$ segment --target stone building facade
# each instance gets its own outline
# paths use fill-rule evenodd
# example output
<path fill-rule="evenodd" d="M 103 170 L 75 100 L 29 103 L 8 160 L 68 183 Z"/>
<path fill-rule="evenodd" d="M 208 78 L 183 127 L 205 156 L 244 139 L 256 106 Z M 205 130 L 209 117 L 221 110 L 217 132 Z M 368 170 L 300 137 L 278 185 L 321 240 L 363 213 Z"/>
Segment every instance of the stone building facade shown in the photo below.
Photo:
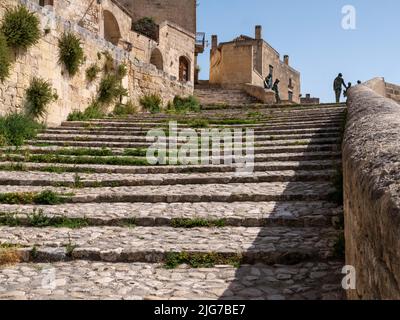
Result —
<path fill-rule="evenodd" d="M 177 95 L 187 96 L 193 93 L 195 53 L 195 35 L 172 22 L 166 21 L 160 24 L 159 29 L 160 36 L 158 42 L 132 31 L 132 17 L 117 0 L 104 0 L 100 1 L 82 0 L 2 0 L 0 4 L 0 19 L 7 8 L 21 4 L 25 5 L 39 17 L 43 32 L 40 41 L 26 52 L 17 52 L 11 69 L 11 73 L 5 82 L 0 84 L 0 114 L 22 109 L 24 105 L 25 93 L 33 76 L 38 76 L 49 81 L 57 91 L 59 99 L 51 104 L 45 121 L 49 124 L 58 124 L 65 119 L 72 110 L 84 110 L 97 94 L 99 79 L 90 84 L 86 79 L 85 70 L 93 64 L 102 65 L 101 53 L 109 52 L 117 64 L 125 63 L 128 68 L 128 74 L 122 82 L 129 92 L 129 98 L 137 104 L 140 97 L 145 94 L 160 93 L 165 105 Z M 85 62 L 80 68 L 79 73 L 73 77 L 69 77 L 58 61 L 58 40 L 63 33 L 69 31 L 80 37 L 85 54 Z"/>
<path fill-rule="evenodd" d="M 262 39 L 262 26 L 256 26 L 255 31 L 255 38 L 242 35 L 232 41 L 218 44 L 218 39 L 216 35 L 212 36 L 212 45 L 210 57 L 210 83 L 222 86 L 228 88 L 241 88 L 246 84 L 250 84 L 258 86 L 263 86 L 263 82 L 266 76 L 271 72 L 274 80 L 279 78 L 280 82 L 279 87 L 281 98 L 284 102 L 300 103 L 300 73 L 294 69 L 289 64 L 289 56 L 285 55 L 283 61 L 280 60 L 280 54 L 265 41 Z"/>

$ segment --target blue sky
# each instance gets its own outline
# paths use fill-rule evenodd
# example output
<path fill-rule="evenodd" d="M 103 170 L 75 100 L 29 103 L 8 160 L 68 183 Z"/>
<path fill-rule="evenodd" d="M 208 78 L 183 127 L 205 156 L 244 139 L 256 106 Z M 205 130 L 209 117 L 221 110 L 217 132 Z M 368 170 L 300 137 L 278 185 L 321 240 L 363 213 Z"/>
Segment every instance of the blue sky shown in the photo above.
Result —
<path fill-rule="evenodd" d="M 330 102 L 334 100 L 332 89 L 333 78 L 341 71 L 344 75 L 345 81 L 355 83 L 358 79 L 365 81 L 377 76 L 384 76 L 388 82 L 400 83 L 400 0 L 382 0 L 378 1 L 366 0 L 284 0 L 198 0 L 198 31 L 204 31 L 211 44 L 211 34 L 217 34 L 220 42 L 229 41 L 241 34 L 253 36 L 255 24 L 263 25 L 263 38 L 281 53 L 281 57 L 285 54 L 290 54 L 290 64 L 301 72 L 302 92 L 321 98 L 322 102 Z M 356 30 L 343 30 L 342 25 L 342 8 L 346 5 L 353 5 L 356 10 Z M 208 79 L 209 63 L 209 46 L 204 53 L 198 57 L 201 68 L 200 79 Z"/>

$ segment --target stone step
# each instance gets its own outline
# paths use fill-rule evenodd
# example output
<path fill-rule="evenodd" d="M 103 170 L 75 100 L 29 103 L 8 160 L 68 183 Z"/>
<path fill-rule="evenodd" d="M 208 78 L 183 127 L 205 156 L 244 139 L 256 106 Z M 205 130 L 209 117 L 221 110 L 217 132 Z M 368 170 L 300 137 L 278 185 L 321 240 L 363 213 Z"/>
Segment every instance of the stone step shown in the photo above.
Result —
<path fill-rule="evenodd" d="M 320 129 L 322 130 L 327 127 L 329 128 L 334 127 L 340 127 L 342 123 L 338 122 L 298 123 L 291 123 L 287 123 L 279 124 L 257 125 L 231 126 L 233 125 L 228 126 L 231 130 L 236 128 L 243 129 L 248 128 L 256 131 L 279 130 L 304 129 Z M 156 127 L 138 127 L 133 124 L 129 126 L 125 124 L 121 125 L 117 123 L 106 122 L 106 123 L 97 124 L 93 126 L 99 129 L 105 129 L 110 130 L 110 128 L 115 128 L 118 130 L 128 130 L 146 132 L 151 129 L 153 129 Z M 88 128 L 88 124 L 80 122 L 67 122 L 62 124 L 63 127 L 68 128 Z M 226 128 L 223 126 L 211 126 L 207 129 L 214 128 Z"/>
<path fill-rule="evenodd" d="M 136 143 L 142 146 L 148 146 L 152 144 L 151 139 L 149 143 L 148 138 L 144 136 L 114 135 L 98 135 L 76 134 L 49 134 L 39 134 L 35 140 L 28 141 L 30 143 L 34 143 L 34 141 L 41 141 L 45 140 L 50 141 L 65 141 L 69 140 L 76 141 L 86 141 L 109 142 L 123 142 Z M 258 146 L 295 145 L 318 144 L 326 144 L 333 143 L 337 144 L 339 142 L 339 137 L 332 135 L 328 138 L 320 139 L 322 138 L 317 138 L 313 135 L 287 135 L 285 136 L 254 136 L 254 143 Z M 173 138 L 171 137 L 161 137 L 157 138 L 157 141 L 172 142 L 176 142 L 179 144 L 187 144 L 187 137 L 180 137 L 179 135 Z M 246 134 L 243 134 L 241 141 L 246 142 L 247 138 Z M 223 136 L 218 141 L 223 142 L 224 141 Z M 201 142 L 200 135 L 198 141 Z M 211 137 L 208 141 L 212 142 Z"/>
<path fill-rule="evenodd" d="M 238 262 L 251 264 L 264 263 L 269 265 L 280 264 L 293 264 L 311 261 L 327 261 L 334 258 L 334 252 L 333 248 L 339 236 L 339 231 L 332 228 L 289 228 L 285 227 L 263 228 L 226 227 L 222 228 L 205 228 L 179 229 L 167 227 L 136 227 L 132 228 L 116 227 L 90 227 L 79 229 L 55 228 L 50 227 L 40 228 L 8 227 L 2 226 L 0 230 L 0 243 L 22 247 L 14 249 L 22 254 L 24 262 L 34 261 L 39 262 L 49 261 L 80 260 L 115 262 L 139 262 L 154 263 L 167 262 L 170 253 L 187 253 L 200 254 L 215 253 L 226 259 L 234 259 Z M 34 246 L 34 254 L 31 253 Z"/>
<path fill-rule="evenodd" d="M 210 172 L 232 172 L 237 170 L 237 165 L 188 165 L 184 166 L 180 165 L 154 166 L 127 166 L 105 165 L 62 164 L 56 163 L 52 164 L 23 162 L 25 163 L 0 162 L 0 170 L 14 171 L 18 169 L 22 171 L 42 171 L 47 169 L 53 172 L 61 171 L 76 172 L 108 173 L 131 174 L 151 174 L 182 173 L 191 173 L 200 172 L 205 173 Z M 256 162 L 254 166 L 254 172 L 265 171 L 301 170 L 322 170 L 335 168 L 341 165 L 340 159 L 333 160 L 303 161 L 289 161 L 267 162 Z"/>
<path fill-rule="evenodd" d="M 332 184 L 328 182 L 271 182 L 269 183 L 209 184 L 205 185 L 191 184 L 182 185 L 144 186 L 109 187 L 89 188 L 46 187 L 36 186 L 22 186 L 0 185 L 0 193 L 4 194 L 12 193 L 39 192 L 50 190 L 66 197 L 65 201 L 70 203 L 113 202 L 143 202 L 158 203 L 163 202 L 167 203 L 180 202 L 239 202 L 268 201 L 332 201 L 332 195 L 336 190 Z"/>
<path fill-rule="evenodd" d="M 206 268 L 193 269 L 183 266 L 169 271 L 159 264 L 131 263 L 112 263 L 81 261 L 70 262 L 29 264 L 24 263 L 0 269 L 0 299 L 36 300 L 49 299 L 68 300 L 72 299 L 99 300 L 109 299 L 118 300 L 142 300 L 175 299 L 246 300 L 260 299 L 265 300 L 308 300 L 323 299 L 330 300 L 342 299 L 344 295 L 340 284 L 343 277 L 341 270 L 343 266 L 343 262 L 317 262 L 303 263 L 291 266 L 276 265 L 272 266 L 262 265 L 243 265 L 238 269 L 231 266 L 217 266 L 213 268 Z M 54 274 L 54 282 L 49 280 Z"/>
<path fill-rule="evenodd" d="M 51 218 L 60 217 L 71 219 L 84 219 L 89 226 L 119 226 L 134 222 L 134 225 L 150 227 L 157 226 L 171 226 L 180 227 L 179 223 L 182 219 L 199 220 L 212 223 L 219 221 L 221 226 L 252 227 L 275 227 L 279 226 L 292 227 L 331 227 L 337 218 L 343 214 L 343 208 L 334 203 L 321 201 L 289 202 L 244 202 L 224 203 L 216 202 L 194 203 L 104 203 L 97 205 L 92 203 L 74 204 L 63 204 L 50 206 L 40 205 L 14 205 L 0 204 L 0 217 L 6 215 L 13 215 L 26 225 L 27 216 L 40 212 L 43 216 Z"/>
<path fill-rule="evenodd" d="M 336 174 L 336 170 L 312 171 L 298 171 L 255 172 L 250 175 L 242 176 L 234 172 L 230 173 L 196 173 L 184 174 L 180 173 L 162 174 L 115 174 L 101 173 L 93 174 L 83 173 L 78 176 L 72 173 L 65 173 L 27 172 L 0 172 L 0 185 L 27 186 L 64 186 L 72 188 L 90 187 L 145 186 L 199 184 L 218 184 L 241 183 L 280 182 L 309 181 L 332 181 Z"/>
<path fill-rule="evenodd" d="M 302 119 L 298 121 L 284 120 L 255 121 L 251 123 L 223 124 L 208 124 L 208 128 L 228 128 L 232 129 L 237 128 L 267 128 L 280 125 L 282 126 L 291 125 L 314 125 L 318 124 L 322 127 L 326 125 L 335 126 L 339 126 L 342 122 L 342 118 L 326 118 L 328 119 L 304 120 Z M 63 122 L 61 126 L 68 127 L 75 127 L 80 126 L 87 127 L 114 126 L 138 129 L 154 129 L 166 127 L 169 127 L 169 122 L 150 122 L 140 123 L 128 121 L 102 120 L 93 120 L 89 122 L 87 121 Z M 189 124 L 178 123 L 178 128 L 190 128 Z"/>
<path fill-rule="evenodd" d="M 301 138 L 308 137 L 317 138 L 338 136 L 340 131 L 340 127 L 334 127 L 330 128 L 309 129 L 287 130 L 254 130 L 255 139 L 271 139 L 271 137 L 278 139 L 285 139 L 285 137 Z M 142 138 L 147 134 L 147 131 L 131 130 L 129 128 L 125 130 L 115 127 L 97 129 L 93 129 L 77 127 L 60 127 L 56 129 L 50 128 L 42 131 L 43 134 L 73 134 L 96 135 L 125 135 L 136 136 Z M 201 130 L 196 130 L 196 132 L 201 133 Z"/>

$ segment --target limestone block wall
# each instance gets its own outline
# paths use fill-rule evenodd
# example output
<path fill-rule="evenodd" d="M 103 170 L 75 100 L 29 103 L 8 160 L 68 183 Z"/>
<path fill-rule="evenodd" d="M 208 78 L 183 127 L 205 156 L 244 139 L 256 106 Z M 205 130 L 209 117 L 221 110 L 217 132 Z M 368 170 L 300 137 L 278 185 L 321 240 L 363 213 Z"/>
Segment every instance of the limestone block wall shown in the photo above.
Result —
<path fill-rule="evenodd" d="M 140 61 L 132 54 L 114 45 L 88 30 L 57 15 L 57 10 L 49 10 L 41 7 L 32 2 L 24 0 L 1 0 L 0 5 L 0 16 L 3 16 L 6 7 L 13 6 L 24 2 L 30 10 L 35 11 L 41 22 L 41 29 L 50 28 L 50 33 L 43 35 L 38 43 L 26 52 L 17 52 L 14 57 L 14 61 L 10 75 L 6 81 L 0 84 L 0 115 L 8 112 L 22 110 L 25 104 L 25 91 L 29 86 L 30 81 L 35 75 L 48 80 L 57 91 L 59 98 L 48 107 L 48 114 L 45 120 L 49 125 L 56 125 L 65 120 L 70 112 L 74 110 L 84 110 L 97 95 L 99 80 L 92 83 L 87 83 L 85 71 L 89 66 L 95 63 L 101 67 L 104 63 L 104 58 L 98 59 L 98 53 L 108 51 L 117 63 L 127 63 L 129 74 L 123 82 L 127 87 L 131 99 L 135 102 L 139 100 L 142 94 L 153 93 L 158 93 L 162 95 L 165 104 L 177 94 L 182 95 L 188 95 L 193 93 L 193 86 L 189 83 L 184 84 L 177 82 L 173 76 L 158 70 L 153 66 Z M 86 58 L 77 75 L 71 78 L 58 61 L 58 38 L 66 31 L 72 31 L 81 38 Z"/>
<path fill-rule="evenodd" d="M 400 86 L 395 84 L 389 83 L 386 82 L 386 96 L 391 99 L 397 101 L 395 102 L 400 102 Z"/>
<path fill-rule="evenodd" d="M 344 185 L 345 232 L 346 242 L 346 264 L 356 267 L 356 290 L 350 290 L 348 294 L 350 299 L 400 299 L 400 145 L 400 108 L 394 101 L 386 98 L 364 85 L 360 85 L 350 89 L 348 101 L 348 121 L 345 133 L 343 151 Z"/>
<path fill-rule="evenodd" d="M 391 99 L 395 101 L 400 103 L 400 85 L 398 85 L 386 82 L 384 78 L 382 77 L 376 77 L 364 83 L 364 85 L 365 85 L 372 89 L 379 94 L 383 96 Z"/>

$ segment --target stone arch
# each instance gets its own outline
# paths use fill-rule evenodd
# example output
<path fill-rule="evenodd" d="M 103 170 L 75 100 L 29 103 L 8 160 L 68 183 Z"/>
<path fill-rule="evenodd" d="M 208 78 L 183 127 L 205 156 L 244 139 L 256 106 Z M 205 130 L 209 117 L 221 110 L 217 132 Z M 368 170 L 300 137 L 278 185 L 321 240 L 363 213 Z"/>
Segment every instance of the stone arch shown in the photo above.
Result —
<path fill-rule="evenodd" d="M 108 41 L 115 45 L 118 45 L 118 43 L 121 38 L 121 34 L 119 26 L 117 20 L 113 14 L 109 11 L 108 10 L 104 10 L 103 14 L 104 22 L 104 39 Z"/>
<path fill-rule="evenodd" d="M 158 68 L 156 69 L 163 71 L 163 57 L 161 51 L 157 48 L 155 48 L 152 52 L 151 54 L 150 63 L 155 66 Z"/>
<path fill-rule="evenodd" d="M 183 56 L 182 55 L 179 59 L 179 81 L 186 82 L 190 81 L 191 78 L 190 61 L 187 57 Z"/>

